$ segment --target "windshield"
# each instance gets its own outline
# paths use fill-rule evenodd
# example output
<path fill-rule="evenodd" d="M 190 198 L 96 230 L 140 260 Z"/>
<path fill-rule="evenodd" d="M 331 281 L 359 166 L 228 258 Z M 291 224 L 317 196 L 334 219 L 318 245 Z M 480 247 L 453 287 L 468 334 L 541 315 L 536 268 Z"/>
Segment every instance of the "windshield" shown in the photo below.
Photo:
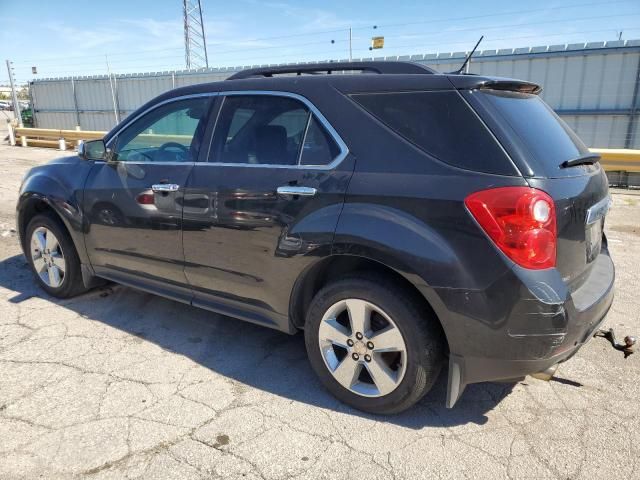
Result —
<path fill-rule="evenodd" d="M 565 169 L 559 166 L 565 161 L 574 159 L 590 151 L 564 121 L 542 100 L 537 95 L 493 90 L 479 90 L 473 92 L 473 96 L 492 117 L 497 120 L 499 126 L 507 135 L 513 139 L 524 156 L 524 160 L 531 168 L 536 176 L 554 177 L 581 174 L 585 173 L 585 169 L 593 169 L 594 167 L 576 167 Z"/>

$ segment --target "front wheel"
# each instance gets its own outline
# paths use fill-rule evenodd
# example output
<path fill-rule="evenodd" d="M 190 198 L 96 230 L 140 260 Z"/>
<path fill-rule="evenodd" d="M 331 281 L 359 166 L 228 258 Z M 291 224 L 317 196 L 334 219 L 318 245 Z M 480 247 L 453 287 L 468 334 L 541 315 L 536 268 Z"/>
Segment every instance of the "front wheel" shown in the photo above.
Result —
<path fill-rule="evenodd" d="M 437 321 L 430 311 L 423 311 L 412 297 L 393 284 L 380 278 L 368 278 L 363 276 L 348 278 L 332 283 L 322 289 L 314 298 L 309 309 L 305 326 L 305 341 L 310 363 L 327 389 L 340 400 L 360 410 L 381 414 L 397 413 L 410 407 L 431 389 L 441 369 L 443 361 L 444 340 Z"/>
<path fill-rule="evenodd" d="M 66 298 L 76 295 L 85 291 L 81 276 L 80 262 L 72 240 L 58 218 L 50 214 L 44 213 L 35 216 L 29 223 L 26 230 L 25 243 L 25 254 L 37 281 L 44 290 L 51 295 L 60 298 Z"/>

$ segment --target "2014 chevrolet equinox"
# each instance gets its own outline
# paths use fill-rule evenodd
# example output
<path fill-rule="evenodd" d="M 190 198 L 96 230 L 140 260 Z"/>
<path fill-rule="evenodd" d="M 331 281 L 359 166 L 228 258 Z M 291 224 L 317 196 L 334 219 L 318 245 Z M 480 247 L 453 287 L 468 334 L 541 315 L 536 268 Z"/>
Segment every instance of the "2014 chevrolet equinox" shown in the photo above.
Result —
<path fill-rule="evenodd" d="M 303 328 L 310 362 L 324 385 L 339 399 L 364 411 L 393 414 L 410 407 L 430 389 L 448 358 L 448 406 L 453 406 L 467 384 L 515 377 L 538 372 L 568 359 L 587 341 L 607 313 L 613 298 L 614 269 L 602 228 L 609 205 L 607 179 L 596 158 L 538 96 L 538 85 L 517 80 L 437 73 L 421 65 L 398 62 L 365 62 L 246 70 L 225 81 L 181 88 L 162 94 L 127 117 L 101 140 L 86 143 L 78 154 L 31 169 L 21 187 L 16 216 L 23 249 L 41 287 L 58 298 L 76 295 L 106 279 L 293 334 Z"/>

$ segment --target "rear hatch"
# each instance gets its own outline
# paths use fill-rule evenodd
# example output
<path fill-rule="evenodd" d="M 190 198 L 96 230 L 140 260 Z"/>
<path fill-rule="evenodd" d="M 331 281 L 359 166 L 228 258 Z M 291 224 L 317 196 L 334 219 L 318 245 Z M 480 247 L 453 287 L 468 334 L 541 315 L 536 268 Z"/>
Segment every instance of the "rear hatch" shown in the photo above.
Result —
<path fill-rule="evenodd" d="M 463 91 L 464 96 L 486 122 L 527 180 L 531 187 L 540 189 L 548 193 L 554 200 L 557 218 L 557 268 L 570 289 L 574 290 L 581 286 L 601 252 L 603 237 L 604 218 L 608 210 L 610 200 L 606 175 L 597 160 L 571 129 L 536 94 L 500 89 L 499 83 L 492 88 L 482 88 Z"/>

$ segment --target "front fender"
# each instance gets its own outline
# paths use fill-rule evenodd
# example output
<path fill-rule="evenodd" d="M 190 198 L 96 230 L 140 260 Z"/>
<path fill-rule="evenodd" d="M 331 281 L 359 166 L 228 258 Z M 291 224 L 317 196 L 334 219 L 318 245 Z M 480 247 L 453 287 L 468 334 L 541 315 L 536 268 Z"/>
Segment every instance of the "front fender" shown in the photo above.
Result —
<path fill-rule="evenodd" d="M 84 241 L 84 217 L 80 207 L 83 191 L 83 186 L 92 164 L 87 162 L 76 163 L 72 169 L 69 164 L 47 164 L 33 169 L 27 176 L 21 187 L 16 209 L 17 230 L 20 236 L 21 245 L 24 251 L 24 236 L 28 221 L 45 205 L 57 214 L 67 229 L 74 243 L 80 259 L 83 264 L 88 263 Z"/>

